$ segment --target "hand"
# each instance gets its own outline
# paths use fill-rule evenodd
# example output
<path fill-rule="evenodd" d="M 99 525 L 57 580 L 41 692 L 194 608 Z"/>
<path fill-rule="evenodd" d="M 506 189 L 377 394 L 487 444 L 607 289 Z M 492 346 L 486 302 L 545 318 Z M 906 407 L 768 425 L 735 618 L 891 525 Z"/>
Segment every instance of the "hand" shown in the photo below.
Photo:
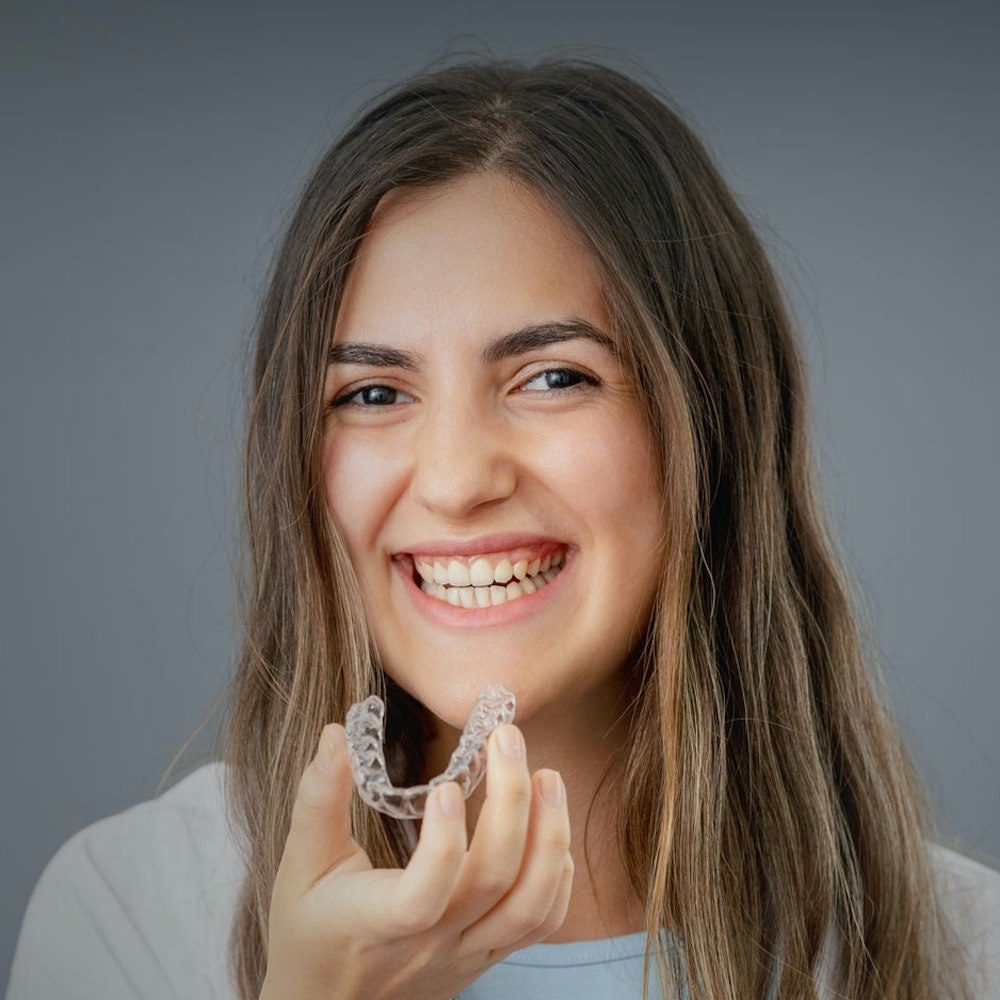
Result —
<path fill-rule="evenodd" d="M 273 888 L 270 910 L 267 969 L 260 1000 L 441 1000 L 452 997 L 512 951 L 542 940 L 562 925 L 568 906 L 573 874 L 565 790 L 559 773 L 543 769 L 529 776 L 523 737 L 514 725 L 499 727 L 489 738 L 486 797 L 468 851 L 464 800 L 456 783 L 441 784 L 429 796 L 417 846 L 406 868 L 376 870 L 351 834 L 349 809 L 353 787 L 343 726 L 329 723 L 322 732 L 318 754 L 303 774 L 293 809 L 290 829 Z"/>

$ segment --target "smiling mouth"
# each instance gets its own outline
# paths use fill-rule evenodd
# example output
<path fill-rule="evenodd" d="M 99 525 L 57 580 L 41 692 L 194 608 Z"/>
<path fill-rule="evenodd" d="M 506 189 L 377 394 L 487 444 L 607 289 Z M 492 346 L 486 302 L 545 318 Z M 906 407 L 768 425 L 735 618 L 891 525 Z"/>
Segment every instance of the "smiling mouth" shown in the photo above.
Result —
<path fill-rule="evenodd" d="M 450 575 L 439 568 L 435 576 L 433 564 L 414 558 L 413 581 L 426 595 L 456 607 L 475 609 L 499 605 L 531 595 L 548 585 L 561 571 L 565 565 L 566 549 L 562 547 L 549 555 L 528 562 L 524 560 L 513 564 L 504 559 L 494 567 L 484 559 L 475 561 L 472 566 L 459 569 L 452 562 Z M 444 576 L 448 577 L 448 582 L 436 582 Z M 488 573 L 493 578 L 486 583 Z"/>

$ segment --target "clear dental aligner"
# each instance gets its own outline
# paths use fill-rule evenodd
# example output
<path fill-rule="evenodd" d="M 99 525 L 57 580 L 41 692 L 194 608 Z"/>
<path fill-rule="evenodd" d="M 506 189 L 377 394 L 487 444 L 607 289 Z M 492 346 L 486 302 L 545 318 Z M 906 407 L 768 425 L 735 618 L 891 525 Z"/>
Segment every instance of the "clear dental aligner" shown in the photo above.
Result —
<path fill-rule="evenodd" d="M 352 705 L 347 714 L 345 726 L 352 774 L 362 800 L 376 810 L 399 819 L 415 819 L 423 816 L 428 795 L 434 787 L 444 782 L 455 781 L 467 799 L 485 774 L 488 737 L 495 728 L 513 721 L 516 704 L 514 694 L 499 685 L 491 685 L 480 694 L 472 709 L 462 734 L 445 770 L 428 783 L 405 788 L 395 788 L 388 777 L 383 749 L 385 717 L 384 701 L 374 695 Z"/>

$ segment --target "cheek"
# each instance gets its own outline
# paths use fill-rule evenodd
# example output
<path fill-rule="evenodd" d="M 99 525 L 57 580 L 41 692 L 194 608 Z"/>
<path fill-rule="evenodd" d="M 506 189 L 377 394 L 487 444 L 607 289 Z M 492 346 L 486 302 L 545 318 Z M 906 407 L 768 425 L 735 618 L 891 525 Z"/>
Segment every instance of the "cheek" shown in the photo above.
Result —
<path fill-rule="evenodd" d="M 590 447 L 579 452 L 579 463 L 587 463 L 586 482 L 579 484 L 579 513 L 589 526 L 596 554 L 603 571 L 597 584 L 600 603 L 619 624 L 643 618 L 648 614 L 658 578 L 662 524 L 662 491 L 654 449 L 645 426 L 633 420 L 622 420 L 606 427 L 603 436 L 593 436 Z"/>
<path fill-rule="evenodd" d="M 576 427 L 573 434 L 563 435 L 555 445 L 541 452 L 538 467 L 543 468 L 546 480 L 587 523 L 594 534 L 608 537 L 615 535 L 626 545 L 632 538 L 648 544 L 658 531 L 660 512 L 659 505 L 660 485 L 657 481 L 654 451 L 645 427 L 630 417 L 611 418 L 605 413 Z"/>
<path fill-rule="evenodd" d="M 327 508 L 342 532 L 355 562 L 366 545 L 372 542 L 380 524 L 392 503 L 400 474 L 398 463 L 391 455 L 359 442 L 352 442 L 346 437 L 331 437 L 324 446 L 323 459 L 323 477 Z"/>

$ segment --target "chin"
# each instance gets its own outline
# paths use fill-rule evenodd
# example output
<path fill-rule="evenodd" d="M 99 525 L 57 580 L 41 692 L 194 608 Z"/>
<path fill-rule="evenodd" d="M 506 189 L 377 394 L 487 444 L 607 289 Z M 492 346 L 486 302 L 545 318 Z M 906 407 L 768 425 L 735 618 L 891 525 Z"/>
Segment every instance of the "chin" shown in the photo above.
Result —
<path fill-rule="evenodd" d="M 457 730 L 463 729 L 476 699 L 489 681 L 481 683 L 475 678 L 453 675 L 442 677 L 438 672 L 428 672 L 415 675 L 409 671 L 407 676 L 395 675 L 396 683 L 428 710 L 437 720 Z M 505 683 L 501 680 L 492 683 Z"/>

